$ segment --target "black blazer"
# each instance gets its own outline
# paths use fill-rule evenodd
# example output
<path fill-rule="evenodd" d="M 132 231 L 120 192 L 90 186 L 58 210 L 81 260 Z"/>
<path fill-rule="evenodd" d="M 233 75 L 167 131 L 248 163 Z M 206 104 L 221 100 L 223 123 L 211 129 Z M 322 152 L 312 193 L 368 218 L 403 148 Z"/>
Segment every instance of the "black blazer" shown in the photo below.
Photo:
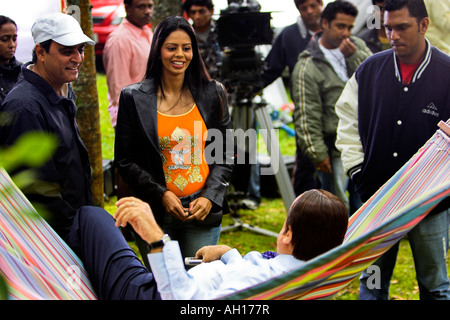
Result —
<path fill-rule="evenodd" d="M 162 224 L 165 211 L 161 201 L 163 193 L 167 190 L 164 175 L 158 136 L 157 119 L 157 91 L 153 80 L 146 79 L 138 83 L 126 87 L 121 91 L 115 138 L 115 158 L 114 163 L 127 187 L 140 199 L 149 203 L 158 223 Z M 233 167 L 234 158 L 233 137 L 226 93 L 222 85 L 213 79 L 204 89 L 199 99 L 195 101 L 208 130 L 213 128 L 218 129 L 222 133 L 223 163 L 217 163 L 209 164 L 210 172 L 201 195 L 212 201 L 213 206 L 209 215 L 205 220 L 205 224 L 219 225 L 223 213 L 230 213 L 226 195 Z M 217 140 L 208 141 L 212 138 L 209 132 L 205 148 L 211 143 L 217 144 Z M 192 89 L 195 97 L 196 88 Z"/>

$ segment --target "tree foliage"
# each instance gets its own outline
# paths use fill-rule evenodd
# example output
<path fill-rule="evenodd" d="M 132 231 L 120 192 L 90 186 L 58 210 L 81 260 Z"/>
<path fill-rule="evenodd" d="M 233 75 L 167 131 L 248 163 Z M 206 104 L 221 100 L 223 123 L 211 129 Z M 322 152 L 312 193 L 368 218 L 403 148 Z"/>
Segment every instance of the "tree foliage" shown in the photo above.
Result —
<path fill-rule="evenodd" d="M 169 16 L 176 15 L 182 15 L 182 0 L 153 0 L 155 8 L 154 9 L 154 17 L 152 23 L 152 28 L 153 30 L 160 21 Z"/>

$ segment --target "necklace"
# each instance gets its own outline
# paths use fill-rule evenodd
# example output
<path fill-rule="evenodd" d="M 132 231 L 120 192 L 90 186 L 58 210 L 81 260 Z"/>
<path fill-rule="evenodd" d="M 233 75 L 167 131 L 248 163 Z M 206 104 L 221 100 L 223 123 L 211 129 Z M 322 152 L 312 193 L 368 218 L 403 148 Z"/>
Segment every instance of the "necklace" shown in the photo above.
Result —
<path fill-rule="evenodd" d="M 335 59 L 341 66 L 342 67 L 346 69 L 346 67 L 345 58 L 344 58 L 342 54 L 342 56 L 336 55 L 333 51 L 335 50 L 329 49 L 327 50 L 333 55 Z"/>
<path fill-rule="evenodd" d="M 345 58 L 341 52 L 338 52 L 342 54 L 337 54 L 333 51 L 341 50 L 339 48 L 333 49 L 327 49 L 323 44 L 321 40 L 320 40 L 319 44 L 322 51 L 326 59 L 331 65 L 334 70 L 341 79 L 346 82 L 348 80 L 347 71 L 347 67 L 346 63 Z"/>
<path fill-rule="evenodd" d="M 188 106 L 189 106 L 193 103 L 191 99 L 187 98 L 185 92 L 181 92 L 174 104 L 170 107 L 164 110 L 162 110 L 162 105 L 164 101 L 167 101 L 167 99 L 161 95 L 160 94 L 159 105 L 157 108 L 161 113 L 167 113 L 176 107 L 180 107 L 180 109 L 184 109 Z"/>
<path fill-rule="evenodd" d="M 344 58 L 343 54 L 339 55 L 335 54 L 334 51 L 339 48 L 331 49 L 326 48 L 323 44 L 322 39 L 320 39 L 319 42 L 321 46 L 324 51 L 329 53 L 334 57 L 333 61 L 334 60 L 339 63 L 341 67 L 346 69 L 345 56 Z"/>
<path fill-rule="evenodd" d="M 158 110 L 163 113 L 167 113 L 168 112 L 177 106 L 181 99 L 182 95 L 181 92 L 176 102 L 172 106 L 167 109 L 163 111 L 162 108 L 163 101 L 166 100 L 161 94 L 161 97 L 159 103 L 159 107 L 157 107 Z"/>

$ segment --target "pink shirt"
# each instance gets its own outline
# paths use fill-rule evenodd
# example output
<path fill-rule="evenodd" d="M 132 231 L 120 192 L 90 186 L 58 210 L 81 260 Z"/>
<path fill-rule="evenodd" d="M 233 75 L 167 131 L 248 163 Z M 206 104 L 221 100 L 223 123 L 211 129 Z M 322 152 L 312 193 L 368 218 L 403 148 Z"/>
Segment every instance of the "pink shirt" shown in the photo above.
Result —
<path fill-rule="evenodd" d="M 108 92 L 107 94 L 109 103 L 108 109 L 110 116 L 112 126 L 115 127 L 116 123 L 119 98 L 121 89 L 131 84 L 141 81 L 145 74 L 153 33 L 150 27 L 146 26 L 139 28 L 124 18 L 119 27 L 112 32 L 108 37 L 106 41 L 103 53 L 103 62 L 107 78 Z"/>

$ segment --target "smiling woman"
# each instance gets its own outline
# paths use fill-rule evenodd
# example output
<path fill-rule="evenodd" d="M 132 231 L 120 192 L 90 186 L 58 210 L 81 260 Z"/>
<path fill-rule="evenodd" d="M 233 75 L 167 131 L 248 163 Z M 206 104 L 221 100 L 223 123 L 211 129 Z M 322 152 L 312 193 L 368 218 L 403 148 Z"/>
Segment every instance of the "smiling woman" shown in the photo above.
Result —
<path fill-rule="evenodd" d="M 231 128 L 225 89 L 222 85 L 215 80 L 211 80 L 201 59 L 195 34 L 193 28 L 184 18 L 173 16 L 161 21 L 154 31 L 145 79 L 139 83 L 124 88 L 121 93 L 115 136 L 115 162 L 121 176 L 131 193 L 151 205 L 157 221 L 171 238 L 179 241 L 183 256 L 193 256 L 201 246 L 217 244 L 223 213 L 229 213 L 228 203 L 225 198 L 232 170 L 233 154 L 228 154 L 225 146 L 233 144 L 226 140 L 232 138 L 224 133 Z M 212 142 L 207 137 L 213 129 L 219 130 L 223 137 L 222 142 L 222 163 L 207 163 L 203 151 Z M 118 198 L 131 194 L 119 193 Z"/>
<path fill-rule="evenodd" d="M 163 72 L 162 74 L 163 80 L 169 80 L 162 86 L 169 87 L 171 80 L 171 75 L 175 76 L 178 74 L 184 74 L 190 63 L 193 57 L 191 40 L 189 36 L 185 31 L 177 30 L 172 33 L 168 36 L 161 49 L 161 59 L 163 66 Z M 162 102 L 165 102 L 166 97 L 162 95 Z"/>

